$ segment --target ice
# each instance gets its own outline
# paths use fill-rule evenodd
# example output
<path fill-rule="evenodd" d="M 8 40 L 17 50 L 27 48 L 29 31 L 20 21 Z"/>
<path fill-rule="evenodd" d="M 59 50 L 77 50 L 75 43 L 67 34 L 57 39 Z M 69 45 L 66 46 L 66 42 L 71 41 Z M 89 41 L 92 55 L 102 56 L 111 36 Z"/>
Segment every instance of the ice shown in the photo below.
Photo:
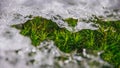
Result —
<path fill-rule="evenodd" d="M 2 25 L 0 25 L 0 50 L 17 50 L 23 48 L 25 48 L 31 45 L 31 42 L 29 38 L 21 36 L 19 33 L 19 30 L 18 30 L 14 28 L 10 28 L 10 26 Z"/>
<path fill-rule="evenodd" d="M 23 23 L 29 19 L 27 17 L 27 19 L 23 17 L 30 15 L 37 16 L 42 16 L 46 18 L 51 18 L 51 16 L 58 15 L 59 15 L 63 18 L 73 17 L 78 18 L 88 18 L 92 16 L 92 15 L 101 16 L 109 18 L 109 17 L 105 16 L 108 14 L 104 13 L 107 11 L 110 15 L 111 14 L 113 10 L 117 10 L 119 11 L 120 1 L 118 0 L 103 0 L 105 1 L 99 0 L 91 0 L 93 1 L 89 0 L 49 0 L 51 1 L 47 0 L 16 0 L 18 1 L 14 0 L 0 0 L 0 22 L 4 24 L 12 24 L 17 23 L 15 24 L 22 23 Z M 118 11 L 116 15 L 114 12 L 114 15 L 118 17 L 114 18 L 112 19 L 120 19 L 119 17 L 120 13 L 120 11 L 119 13 Z"/>
<path fill-rule="evenodd" d="M 112 68 L 111 65 L 101 59 L 99 55 L 98 56 L 90 55 L 86 53 L 86 49 L 83 49 L 83 57 L 78 55 L 75 53 L 67 53 L 61 52 L 55 45 L 54 47 L 54 42 L 52 41 L 45 41 L 43 42 L 37 47 L 30 46 L 26 48 L 23 48 L 19 50 L 12 50 L 0 51 L 0 67 L 3 68 L 22 68 L 20 67 L 25 68 L 52 68 L 56 67 L 63 68 L 81 68 L 79 67 L 85 68 L 89 68 L 93 67 L 98 68 L 102 68 L 104 66 L 109 66 L 107 67 Z M 96 66 L 95 64 L 91 66 L 90 63 L 94 63 L 95 62 L 99 63 Z M 62 59 L 67 58 L 64 60 Z M 60 58 L 61 56 L 61 60 Z M 87 60 L 88 59 L 90 60 Z"/>

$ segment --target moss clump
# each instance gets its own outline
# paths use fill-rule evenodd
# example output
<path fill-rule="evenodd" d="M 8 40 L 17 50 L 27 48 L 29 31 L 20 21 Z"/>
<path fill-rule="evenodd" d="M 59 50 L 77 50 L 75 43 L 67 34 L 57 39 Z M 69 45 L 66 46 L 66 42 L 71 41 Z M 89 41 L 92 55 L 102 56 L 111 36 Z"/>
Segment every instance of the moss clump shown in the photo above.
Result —
<path fill-rule="evenodd" d="M 21 30 L 21 32 L 20 32 L 22 35 L 30 37 L 31 41 L 32 39 L 32 43 L 34 46 L 38 46 L 40 43 L 41 42 L 45 40 L 51 40 L 55 41 L 55 45 L 61 50 L 65 52 L 70 52 L 76 50 L 80 53 L 81 52 L 83 48 L 97 52 L 101 50 L 102 50 L 106 51 L 101 55 L 103 59 L 114 65 L 116 68 L 120 66 L 120 34 L 120 21 L 103 21 L 98 19 L 94 21 L 94 20 L 92 21 L 98 24 L 100 24 L 101 28 L 100 26 L 98 30 L 91 31 L 93 30 L 82 30 L 78 32 L 74 33 L 70 32 L 64 28 L 59 28 L 56 23 L 50 20 L 44 19 L 46 18 L 39 17 L 35 17 L 35 18 L 26 22 L 25 24 L 13 25 L 13 27 L 15 27 Z M 78 20 L 70 18 L 63 21 L 69 22 L 70 26 L 75 26 Z"/>
<path fill-rule="evenodd" d="M 77 25 L 78 19 L 68 18 L 64 20 L 66 22 L 70 25 L 68 26 L 75 27 Z"/>

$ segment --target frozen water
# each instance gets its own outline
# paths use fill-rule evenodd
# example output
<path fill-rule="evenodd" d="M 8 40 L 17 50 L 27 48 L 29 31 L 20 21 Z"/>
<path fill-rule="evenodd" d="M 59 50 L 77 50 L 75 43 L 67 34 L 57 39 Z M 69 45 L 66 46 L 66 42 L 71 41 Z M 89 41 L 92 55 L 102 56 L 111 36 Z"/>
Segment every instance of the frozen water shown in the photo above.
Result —
<path fill-rule="evenodd" d="M 105 62 L 101 59 L 100 58 L 99 53 L 98 56 L 95 56 L 87 54 L 85 48 L 83 51 L 83 56 L 84 57 L 80 56 L 74 52 L 69 54 L 61 52 L 58 48 L 54 46 L 54 42 L 52 41 L 45 41 L 41 43 L 40 46 L 36 47 L 33 47 L 31 46 L 17 50 L 12 50 L 0 51 L 0 67 L 3 68 L 81 68 L 79 67 L 86 68 L 102 68 L 104 66 L 108 66 L 108 67 L 113 68 L 109 66 L 111 66 L 112 65 L 110 65 L 106 62 Z M 93 62 L 94 64 L 94 65 L 92 64 Z M 97 64 L 97 65 L 95 64 L 96 62 Z M 90 60 L 87 60 L 88 59 Z"/>
<path fill-rule="evenodd" d="M 26 37 L 21 36 L 19 33 L 19 31 L 14 28 L 10 28 L 9 26 L 5 25 L 0 25 L 0 50 L 17 50 L 23 48 L 25 48 L 31 45 L 30 39 Z"/>
<path fill-rule="evenodd" d="M 31 47 L 31 43 L 30 39 L 19 34 L 19 30 L 17 30 L 13 28 L 10 27 L 10 25 L 24 23 L 28 20 L 33 18 L 29 18 L 29 15 L 32 15 L 33 17 L 37 16 L 41 16 L 48 19 L 51 19 L 57 23 L 59 27 L 68 29 L 70 31 L 74 31 L 76 32 L 83 29 L 90 29 L 94 30 L 98 29 L 92 26 L 93 22 L 87 23 L 79 20 L 78 23 L 79 21 L 78 25 L 73 28 L 69 26 L 68 25 L 67 23 L 62 20 L 62 19 L 72 17 L 72 18 L 81 19 L 88 19 L 92 17 L 92 15 L 94 15 L 98 17 L 100 16 L 104 18 L 106 20 L 120 20 L 120 0 L 0 0 L 0 68 L 37 68 L 41 67 L 42 68 L 52 68 L 57 66 L 57 65 L 63 68 L 78 68 L 80 67 L 77 63 L 77 61 L 81 62 L 81 67 L 83 68 L 90 68 L 89 62 L 95 61 L 96 62 L 100 63 L 99 66 L 96 66 L 99 68 L 105 64 L 105 65 L 109 65 L 108 64 L 100 59 L 98 55 L 98 57 L 92 57 L 92 56 L 87 54 L 83 51 L 84 52 L 83 55 L 92 60 L 89 61 L 81 56 L 73 56 L 76 54 L 72 54 L 72 56 L 69 54 L 62 53 L 61 51 L 54 46 L 53 42 L 44 42 L 40 44 L 41 46 L 36 48 L 32 46 Z M 57 57 L 61 57 L 66 58 L 67 55 L 68 60 L 64 61 L 62 61 L 54 58 Z M 28 56 L 28 54 L 32 55 L 33 56 Z M 45 48 L 46 46 L 47 48 L 47 49 Z M 50 52 L 47 51 L 50 50 Z M 48 43 L 48 47 L 47 45 Z"/>
<path fill-rule="evenodd" d="M 18 1 L 14 0 L 0 0 L 0 21 L 2 24 L 6 24 L 23 23 L 30 18 L 25 18 L 23 17 L 31 15 L 36 16 L 42 16 L 46 18 L 50 18 L 51 20 L 51 16 L 59 15 L 63 18 L 73 17 L 76 18 L 88 18 L 92 16 L 93 15 L 107 17 L 107 15 L 112 14 L 117 17 L 113 18 L 114 19 L 120 19 L 119 17 L 120 13 L 119 11 L 120 7 L 119 9 L 120 4 L 120 0 L 103 0 L 105 1 L 99 0 L 49 0 L 51 1 L 47 0 L 16 0 Z M 115 12 L 111 12 L 115 10 L 116 10 L 118 11 Z"/>

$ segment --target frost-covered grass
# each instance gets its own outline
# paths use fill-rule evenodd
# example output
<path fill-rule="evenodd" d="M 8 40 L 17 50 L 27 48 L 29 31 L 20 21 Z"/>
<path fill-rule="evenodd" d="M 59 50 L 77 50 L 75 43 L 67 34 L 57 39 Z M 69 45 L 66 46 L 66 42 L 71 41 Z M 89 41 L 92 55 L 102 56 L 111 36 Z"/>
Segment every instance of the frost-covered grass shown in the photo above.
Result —
<path fill-rule="evenodd" d="M 104 60 L 109 62 L 111 64 L 117 68 L 120 67 L 120 21 L 103 21 L 99 19 L 92 20 L 93 22 L 98 24 L 100 25 L 98 30 L 90 30 L 88 29 L 79 31 L 79 32 L 74 33 L 70 32 L 64 28 L 59 28 L 56 23 L 50 20 L 44 19 L 46 18 L 39 17 L 35 17 L 35 18 L 26 22 L 25 24 L 13 25 L 13 27 L 15 27 L 21 30 L 21 32 L 20 32 L 22 35 L 30 37 L 31 41 L 32 39 L 32 43 L 34 46 L 38 46 L 42 41 L 52 40 L 54 41 L 56 46 L 61 50 L 65 52 L 71 52 L 76 50 L 79 53 L 81 53 L 83 48 L 90 50 L 89 52 L 89 54 L 91 50 L 92 52 L 92 53 L 101 51 L 105 51 L 104 52 L 101 56 Z M 65 21 L 69 22 L 69 25 L 71 26 L 75 26 L 78 20 L 70 18 L 65 20 Z"/>

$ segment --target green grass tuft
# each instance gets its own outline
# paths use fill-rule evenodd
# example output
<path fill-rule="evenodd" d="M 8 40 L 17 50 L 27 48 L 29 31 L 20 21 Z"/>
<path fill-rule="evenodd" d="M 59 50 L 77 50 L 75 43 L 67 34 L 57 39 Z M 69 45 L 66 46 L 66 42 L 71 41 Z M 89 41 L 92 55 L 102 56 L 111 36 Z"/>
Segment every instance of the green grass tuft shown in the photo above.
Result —
<path fill-rule="evenodd" d="M 74 33 L 70 32 L 64 28 L 59 28 L 56 23 L 50 20 L 44 19 L 46 18 L 39 17 L 35 17 L 35 18 L 26 22 L 25 24 L 14 25 L 12 26 L 21 30 L 21 32 L 20 33 L 25 36 L 29 36 L 32 41 L 32 43 L 34 46 L 38 46 L 40 43 L 41 42 L 47 40 L 52 40 L 54 41 L 56 46 L 61 50 L 65 52 L 71 52 L 75 50 L 77 50 L 77 52 L 81 53 L 83 48 L 97 52 L 103 50 L 104 50 L 104 52 L 101 56 L 102 58 L 112 64 L 117 68 L 118 67 L 120 67 L 120 21 L 103 21 L 98 19 L 92 21 L 100 25 L 99 29 L 97 30 L 87 30 L 89 29 L 79 31 L 79 32 Z M 64 21 L 68 22 L 69 25 L 74 27 L 77 23 L 77 19 L 74 19 L 70 18 L 65 20 Z"/>
<path fill-rule="evenodd" d="M 68 26 L 75 27 L 77 25 L 78 19 L 68 18 L 64 20 L 66 22 L 70 25 Z"/>

